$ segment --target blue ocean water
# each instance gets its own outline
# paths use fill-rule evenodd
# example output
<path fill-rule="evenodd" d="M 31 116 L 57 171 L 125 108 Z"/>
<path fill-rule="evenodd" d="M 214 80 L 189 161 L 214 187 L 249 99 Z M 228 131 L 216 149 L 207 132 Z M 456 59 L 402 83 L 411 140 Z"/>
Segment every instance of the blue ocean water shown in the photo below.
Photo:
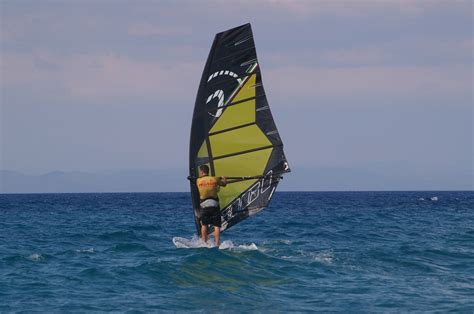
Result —
<path fill-rule="evenodd" d="M 0 195 L 0 312 L 18 311 L 61 312 L 117 311 L 149 312 L 158 311 L 229 311 L 285 312 L 289 311 L 360 312 L 390 312 L 437 311 L 474 312 L 474 192 L 277 192 L 270 208 L 242 222 L 223 234 L 228 248 L 177 248 L 172 241 L 173 237 L 192 238 L 195 232 L 189 193 L 52 194 Z"/>

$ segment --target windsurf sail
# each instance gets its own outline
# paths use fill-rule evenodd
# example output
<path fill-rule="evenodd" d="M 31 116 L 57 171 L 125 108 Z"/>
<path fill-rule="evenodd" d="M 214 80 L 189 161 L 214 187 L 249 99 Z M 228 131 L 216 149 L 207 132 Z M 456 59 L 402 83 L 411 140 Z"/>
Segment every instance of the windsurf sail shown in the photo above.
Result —
<path fill-rule="evenodd" d="M 205 164 L 209 166 L 211 176 L 224 176 L 228 178 L 228 185 L 218 191 L 222 221 L 222 231 L 268 206 L 283 173 L 290 171 L 283 149 L 283 144 L 273 119 L 263 86 L 261 72 L 256 52 L 251 25 L 247 24 L 216 34 L 205 66 L 199 87 L 195 104 L 190 137 L 189 166 L 192 199 L 197 230 L 200 235 L 199 193 L 194 180 L 198 175 L 199 166 Z"/>

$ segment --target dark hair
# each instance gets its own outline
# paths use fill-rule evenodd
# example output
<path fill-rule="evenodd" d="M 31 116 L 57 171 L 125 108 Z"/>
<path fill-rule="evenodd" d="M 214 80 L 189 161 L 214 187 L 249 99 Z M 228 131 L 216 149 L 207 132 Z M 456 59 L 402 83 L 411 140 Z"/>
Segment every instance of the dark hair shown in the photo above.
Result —
<path fill-rule="evenodd" d="M 203 172 L 207 174 L 209 174 L 209 166 L 208 166 L 204 164 L 204 165 L 199 166 L 199 169 Z"/>

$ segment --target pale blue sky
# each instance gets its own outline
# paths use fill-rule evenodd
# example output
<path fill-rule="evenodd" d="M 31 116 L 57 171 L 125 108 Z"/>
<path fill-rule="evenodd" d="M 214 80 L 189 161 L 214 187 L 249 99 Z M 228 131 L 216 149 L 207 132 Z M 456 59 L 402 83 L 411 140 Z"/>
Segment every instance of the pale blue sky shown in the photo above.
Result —
<path fill-rule="evenodd" d="M 394 189 L 394 179 L 401 189 L 473 189 L 473 5 L 471 1 L 104 1 L 1 1 L 1 5 L 1 169 L 37 174 L 58 170 L 91 172 L 119 169 L 176 169 L 176 175 L 186 174 L 190 124 L 198 83 L 215 33 L 249 22 L 252 24 L 266 92 L 293 171 L 284 182 L 284 189 L 292 189 L 292 184 L 317 189 L 337 189 L 338 182 L 314 184 L 319 169 L 347 169 L 347 178 L 342 177 L 341 187 L 351 186 L 357 189 L 363 171 L 380 176 L 380 188 Z"/>

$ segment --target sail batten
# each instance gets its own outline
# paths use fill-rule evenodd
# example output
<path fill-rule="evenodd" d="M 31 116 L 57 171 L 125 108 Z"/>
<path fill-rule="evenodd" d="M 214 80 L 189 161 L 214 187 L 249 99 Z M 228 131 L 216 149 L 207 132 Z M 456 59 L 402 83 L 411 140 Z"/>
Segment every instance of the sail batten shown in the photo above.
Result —
<path fill-rule="evenodd" d="M 209 134 L 210 136 L 219 134 L 235 130 L 241 128 L 243 128 L 249 126 L 254 125 L 257 123 L 255 122 L 252 122 L 248 123 L 235 126 L 229 128 L 216 131 L 210 132 Z"/>
<path fill-rule="evenodd" d="M 267 207 L 283 173 L 290 171 L 283 150 L 283 144 L 276 128 L 265 93 L 250 23 L 216 34 L 203 72 L 196 99 L 191 130 L 189 162 L 189 173 L 191 178 L 197 177 L 199 166 L 205 164 L 210 167 L 211 175 L 233 178 L 227 186 L 220 189 L 218 193 L 221 207 L 222 231 L 227 229 L 250 215 Z M 197 232 L 200 233 L 199 214 L 199 195 L 195 184 L 191 181 L 191 188 Z"/>
<path fill-rule="evenodd" d="M 271 148 L 281 146 L 279 145 L 267 145 L 269 146 L 265 146 L 252 149 L 248 150 L 242 151 L 237 152 L 224 155 L 220 155 L 214 156 L 214 160 L 218 159 L 227 158 L 240 155 L 246 154 L 254 152 Z"/>

